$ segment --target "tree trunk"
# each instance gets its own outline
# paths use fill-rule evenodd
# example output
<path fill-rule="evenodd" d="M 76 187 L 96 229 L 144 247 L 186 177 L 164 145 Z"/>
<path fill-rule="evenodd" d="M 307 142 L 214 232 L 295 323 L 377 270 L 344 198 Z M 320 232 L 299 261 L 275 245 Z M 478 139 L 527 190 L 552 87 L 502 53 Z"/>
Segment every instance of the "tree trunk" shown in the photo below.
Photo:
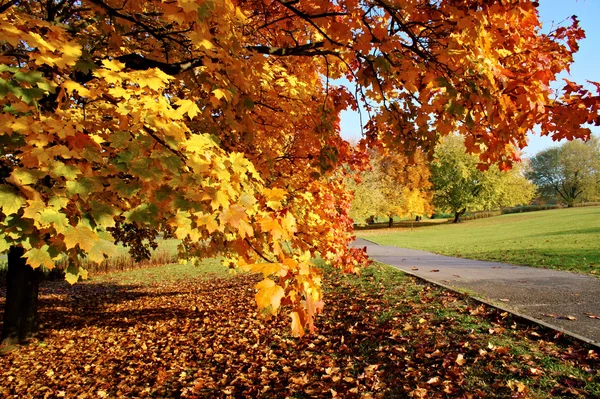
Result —
<path fill-rule="evenodd" d="M 37 304 L 40 276 L 40 271 L 32 268 L 26 264 L 26 260 L 23 256 L 25 252 L 23 248 L 14 246 L 9 249 L 8 256 L 7 290 L 4 314 L 4 318 L 0 346 L 8 346 L 23 342 L 35 336 L 37 332 Z"/>
<path fill-rule="evenodd" d="M 389 217 L 389 220 L 388 227 L 393 227 L 393 217 Z"/>
<path fill-rule="evenodd" d="M 461 209 L 463 210 L 457 211 L 456 210 L 455 215 L 453 223 L 459 223 L 461 222 L 460 217 L 466 212 L 466 208 Z"/>

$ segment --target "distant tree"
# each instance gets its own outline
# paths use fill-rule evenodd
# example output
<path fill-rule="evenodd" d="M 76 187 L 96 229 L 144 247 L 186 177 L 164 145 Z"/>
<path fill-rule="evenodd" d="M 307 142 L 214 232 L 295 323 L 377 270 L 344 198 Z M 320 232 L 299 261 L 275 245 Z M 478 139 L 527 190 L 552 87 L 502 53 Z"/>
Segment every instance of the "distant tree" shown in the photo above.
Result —
<path fill-rule="evenodd" d="M 570 207 L 579 202 L 600 198 L 600 138 L 593 137 L 587 142 L 579 140 L 568 142 L 558 147 L 554 147 L 540 152 L 531 159 L 530 166 L 527 176 L 538 188 L 539 194 L 546 199 L 556 199 Z"/>
<path fill-rule="evenodd" d="M 403 217 L 409 217 L 422 216 L 432 211 L 432 194 L 430 190 L 431 184 L 429 180 L 430 174 L 425 155 L 417 151 L 411 158 L 400 153 L 390 154 L 380 154 L 373 151 L 370 157 L 372 169 L 361 173 L 360 178 L 360 183 L 350 183 L 354 196 L 350 215 L 359 225 L 371 217 L 378 216 L 387 217 L 391 227 L 394 216 Z"/>
<path fill-rule="evenodd" d="M 466 153 L 464 149 L 464 138 L 459 136 L 447 136 L 437 147 L 434 160 L 431 165 L 431 177 L 434 193 L 433 202 L 437 209 L 454 213 L 454 223 L 460 222 L 460 217 L 468 210 L 473 211 L 503 207 L 529 203 L 534 195 L 534 187 L 522 174 L 520 164 L 516 164 L 509 171 L 502 171 L 495 165 L 484 171 L 478 168 L 480 162 L 477 155 Z"/>

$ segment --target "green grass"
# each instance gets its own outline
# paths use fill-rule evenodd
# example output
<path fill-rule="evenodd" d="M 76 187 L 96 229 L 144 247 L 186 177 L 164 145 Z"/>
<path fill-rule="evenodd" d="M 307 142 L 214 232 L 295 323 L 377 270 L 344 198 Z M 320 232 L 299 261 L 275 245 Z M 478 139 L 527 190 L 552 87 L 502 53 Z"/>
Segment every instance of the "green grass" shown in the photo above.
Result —
<path fill-rule="evenodd" d="M 463 375 L 462 384 L 467 392 L 476 392 L 475 397 L 515 397 L 524 398 L 571 397 L 600 397 L 600 382 L 598 374 L 589 366 L 596 362 L 593 352 L 586 358 L 586 347 L 570 348 L 567 340 L 562 343 L 552 335 L 556 333 L 522 321 L 509 314 L 474 302 L 459 294 L 446 291 L 442 288 L 419 282 L 392 267 L 377 262 L 365 269 L 360 276 L 348 275 L 341 277 L 342 281 L 356 288 L 349 311 L 357 311 L 364 317 L 371 317 L 382 328 L 391 328 L 392 342 L 406 342 L 404 360 L 416 358 L 416 367 L 421 367 L 420 373 L 436 375 L 436 365 L 433 360 L 435 352 L 440 352 L 438 356 L 455 358 L 457 353 L 463 353 L 466 363 L 459 369 Z M 387 338 L 376 341 L 368 336 L 356 346 L 356 354 L 366 361 L 381 357 L 381 353 L 394 350 Z M 329 296 L 348 295 L 348 288 L 342 283 L 326 288 Z M 393 391 L 392 397 L 402 397 L 401 393 Z M 370 293 L 367 298 L 363 297 L 362 292 Z M 442 363 L 447 367 L 455 362 Z"/>
<path fill-rule="evenodd" d="M 374 231 L 359 231 L 359 236 L 380 244 L 423 250 L 451 256 L 482 260 L 497 261 L 530 266 L 575 271 L 594 274 L 600 273 L 600 207 L 590 207 L 572 208 L 506 215 L 469 221 L 459 224 L 447 224 L 419 229 L 390 229 Z"/>
<path fill-rule="evenodd" d="M 144 268 L 122 271 L 116 271 L 96 276 L 90 276 L 89 281 L 96 283 L 115 283 L 127 285 L 139 285 L 168 284 L 183 280 L 201 278 L 224 277 L 237 272 L 222 265 L 221 260 L 214 258 L 202 260 L 199 264 L 168 264 L 155 267 Z"/>

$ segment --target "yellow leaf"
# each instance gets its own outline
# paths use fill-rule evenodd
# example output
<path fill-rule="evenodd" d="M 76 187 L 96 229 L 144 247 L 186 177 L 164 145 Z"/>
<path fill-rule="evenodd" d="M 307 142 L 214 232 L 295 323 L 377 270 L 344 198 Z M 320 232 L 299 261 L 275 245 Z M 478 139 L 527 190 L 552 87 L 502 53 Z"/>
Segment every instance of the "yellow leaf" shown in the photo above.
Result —
<path fill-rule="evenodd" d="M 254 234 L 254 230 L 252 226 L 245 220 L 241 220 L 239 223 L 238 230 L 239 235 L 243 238 L 248 237 L 252 237 Z"/>
<path fill-rule="evenodd" d="M 7 216 L 16 213 L 25 205 L 26 201 L 25 199 L 16 193 L 13 189 L 8 186 L 0 186 L 0 207 L 3 213 Z"/>
<path fill-rule="evenodd" d="M 158 91 L 164 88 L 173 77 L 156 68 L 154 68 L 140 73 L 141 77 L 138 82 L 141 87 L 148 87 L 154 90 Z"/>
<path fill-rule="evenodd" d="M 209 136 L 204 134 L 193 134 L 190 139 L 186 140 L 183 144 L 185 149 L 190 152 L 197 153 L 199 154 L 204 152 L 204 150 L 213 146 L 213 142 Z"/>
<path fill-rule="evenodd" d="M 125 64 L 115 59 L 111 60 L 103 60 L 102 63 L 104 67 L 105 68 L 111 71 L 115 71 L 116 72 L 120 71 L 125 68 Z"/>
<path fill-rule="evenodd" d="M 241 221 L 247 220 L 247 216 L 245 212 L 245 208 L 236 204 L 234 204 L 229 207 L 224 209 L 219 218 L 222 224 L 228 224 L 236 228 L 238 228 Z"/>
<path fill-rule="evenodd" d="M 82 54 L 81 46 L 74 42 L 67 42 L 61 47 L 62 52 L 62 56 L 56 60 L 55 64 L 61 68 L 65 68 L 69 66 L 75 65 Z"/>
<path fill-rule="evenodd" d="M 275 314 L 279 308 L 281 300 L 285 294 L 284 289 L 269 278 L 266 278 L 254 286 L 258 291 L 255 297 L 258 307 L 268 314 Z"/>
<path fill-rule="evenodd" d="M 76 82 L 70 80 L 65 82 L 62 85 L 65 90 L 72 93 L 76 91 L 80 96 L 84 96 L 85 97 L 90 95 L 90 91 L 87 88 L 80 84 Z"/>
<path fill-rule="evenodd" d="M 272 189 L 264 189 L 263 192 L 267 200 L 267 206 L 274 210 L 279 210 L 282 206 L 281 201 L 286 198 L 287 193 L 285 190 L 278 188 L 274 188 Z"/>
<path fill-rule="evenodd" d="M 183 117 L 183 115 L 187 113 L 190 119 L 192 119 L 199 114 L 200 110 L 197 105 L 194 101 L 182 99 L 174 103 L 178 106 L 176 111 L 179 117 Z"/>
<path fill-rule="evenodd" d="M 64 241 L 67 249 L 75 248 L 78 244 L 82 250 L 87 252 L 91 250 L 94 246 L 98 238 L 97 234 L 88 227 L 86 226 L 76 226 L 67 228 L 64 234 Z"/>
<path fill-rule="evenodd" d="M 212 49 L 214 47 L 212 43 L 208 40 L 207 39 L 203 39 L 197 44 L 201 47 L 203 47 L 208 50 Z"/>
<path fill-rule="evenodd" d="M 213 194 L 211 196 L 212 200 L 211 201 L 211 206 L 213 210 L 218 210 L 221 206 L 224 210 L 225 209 L 229 203 L 229 198 L 228 194 L 224 191 L 219 190 L 215 190 Z"/>
<path fill-rule="evenodd" d="M 244 270 L 248 270 L 257 273 L 262 273 L 265 278 L 272 274 L 279 273 L 281 266 L 279 263 L 257 263 L 253 264 L 250 264 L 243 266 Z"/>
<path fill-rule="evenodd" d="M 37 268 L 42 265 L 51 270 L 54 268 L 54 263 L 51 258 L 47 250 L 49 246 L 45 245 L 41 248 L 32 248 L 27 251 L 24 255 L 25 258 L 27 258 L 27 264 L 33 268 Z"/>
<path fill-rule="evenodd" d="M 210 234 L 219 229 L 219 226 L 215 219 L 213 215 L 205 214 L 201 212 L 198 212 L 194 214 L 197 218 L 195 222 L 197 226 L 205 226 L 205 227 L 209 233 Z"/>

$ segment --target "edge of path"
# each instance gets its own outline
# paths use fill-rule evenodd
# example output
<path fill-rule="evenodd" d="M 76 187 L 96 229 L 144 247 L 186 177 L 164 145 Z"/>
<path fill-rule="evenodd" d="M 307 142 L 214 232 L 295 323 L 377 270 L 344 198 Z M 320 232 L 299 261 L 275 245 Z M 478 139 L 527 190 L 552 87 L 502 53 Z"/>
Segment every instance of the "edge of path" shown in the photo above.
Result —
<path fill-rule="evenodd" d="M 594 340 L 542 320 L 524 314 L 514 309 L 508 308 L 480 297 L 474 296 L 464 291 L 443 283 L 442 283 L 419 276 L 408 271 L 395 268 L 398 270 L 417 279 L 443 288 L 456 293 L 467 296 L 475 301 L 494 308 L 510 313 L 517 317 L 540 325 L 558 332 L 569 336 L 593 346 L 600 348 L 600 342 Z M 394 267 L 393 265 L 389 265 L 387 266 Z M 383 262 L 378 262 L 383 264 Z"/>
<path fill-rule="evenodd" d="M 508 308 L 481 297 L 474 296 L 458 288 L 420 276 L 409 271 L 400 269 L 392 265 L 386 264 L 414 278 L 443 288 L 456 293 L 467 296 L 475 301 L 511 314 L 517 317 L 542 326 L 563 334 L 564 334 L 600 349 L 600 342 L 586 337 L 564 328 L 553 324 L 522 313 L 514 309 Z M 371 245 L 380 246 L 377 243 L 361 237 L 360 240 L 363 240 L 367 242 Z M 376 261 L 380 263 L 385 264 L 384 262 Z M 375 259 L 369 258 L 375 261 Z"/>

